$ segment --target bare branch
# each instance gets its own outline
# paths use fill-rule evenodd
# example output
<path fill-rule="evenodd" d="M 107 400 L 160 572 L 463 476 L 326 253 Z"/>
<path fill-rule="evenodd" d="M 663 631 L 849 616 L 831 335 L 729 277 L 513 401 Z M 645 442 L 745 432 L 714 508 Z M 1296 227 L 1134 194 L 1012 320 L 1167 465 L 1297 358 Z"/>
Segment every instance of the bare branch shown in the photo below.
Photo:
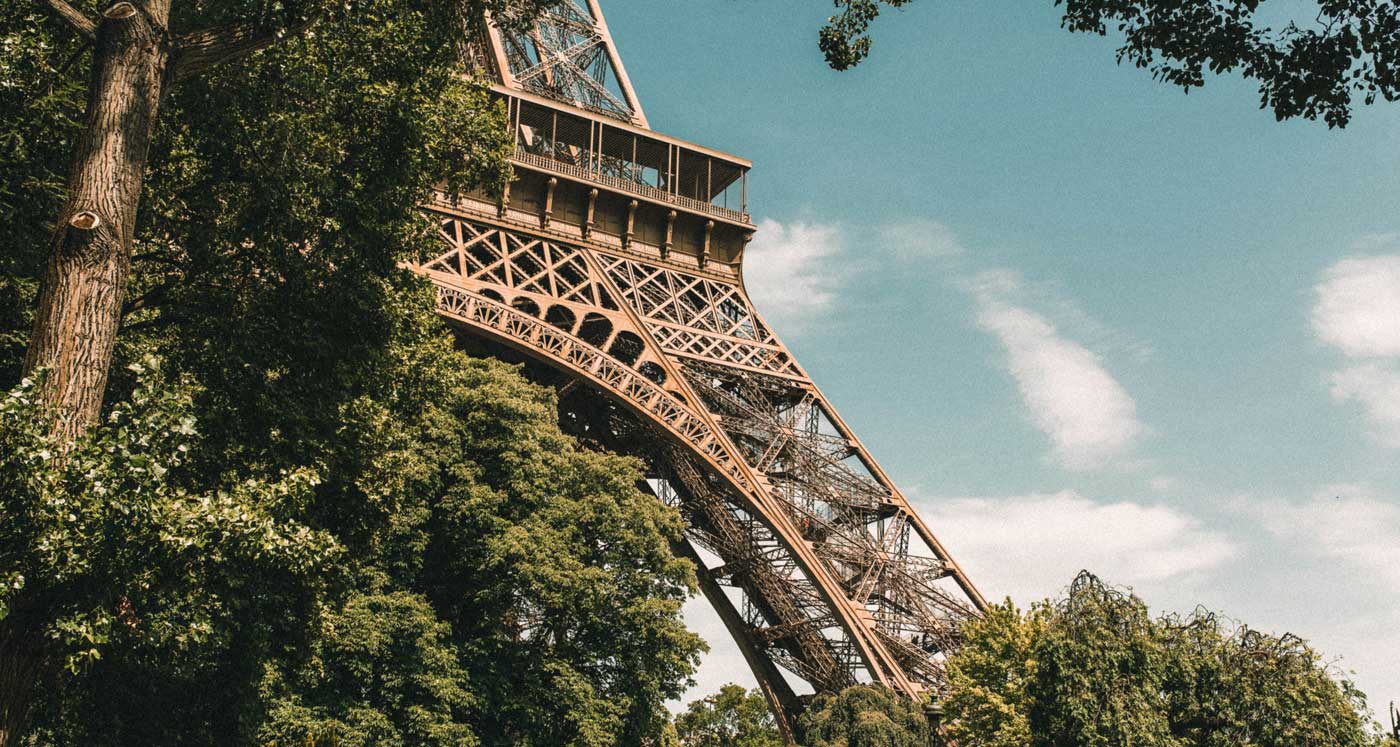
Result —
<path fill-rule="evenodd" d="M 46 4 L 57 16 L 65 21 L 82 36 L 89 41 L 95 40 L 97 24 L 85 14 L 74 7 L 64 0 L 45 0 Z"/>
<path fill-rule="evenodd" d="M 177 39 L 172 63 L 173 79 L 177 82 L 193 77 L 211 68 L 275 45 L 286 39 L 304 34 L 318 19 L 317 15 L 285 29 L 271 30 L 261 29 L 252 24 L 234 24 L 180 35 Z"/>

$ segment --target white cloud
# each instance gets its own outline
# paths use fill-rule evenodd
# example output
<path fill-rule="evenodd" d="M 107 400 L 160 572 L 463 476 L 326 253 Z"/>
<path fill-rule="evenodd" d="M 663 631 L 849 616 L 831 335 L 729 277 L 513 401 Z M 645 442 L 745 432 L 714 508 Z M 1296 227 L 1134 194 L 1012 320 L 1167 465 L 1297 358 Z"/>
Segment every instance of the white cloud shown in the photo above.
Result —
<path fill-rule="evenodd" d="M 1320 340 L 1337 348 L 1348 357 L 1370 360 L 1333 372 L 1330 377 L 1330 392 L 1338 402 L 1358 402 L 1371 422 L 1372 436 L 1385 447 L 1400 448 L 1400 254 L 1345 258 L 1326 270 L 1323 281 L 1315 287 L 1316 301 L 1312 313 L 1312 327 Z M 1386 240 L 1393 246 L 1394 236 Z"/>
<path fill-rule="evenodd" d="M 1379 256 L 1346 258 L 1328 269 L 1322 282 L 1315 287 L 1316 301 L 1312 316 L 1313 328 L 1321 340 L 1338 348 L 1350 357 L 1379 357 L 1400 356 L 1400 255 L 1383 255 Z"/>
<path fill-rule="evenodd" d="M 1267 627 L 1281 623 L 1309 640 L 1330 657 L 1340 656 L 1340 671 L 1355 670 L 1355 682 L 1379 705 L 1400 694 L 1400 656 L 1400 595 L 1400 495 L 1383 495 L 1363 485 L 1339 485 L 1323 488 L 1308 499 L 1244 498 L 1234 501 L 1234 510 L 1264 531 L 1257 554 L 1273 577 L 1254 572 L 1239 582 L 1263 589 L 1271 618 L 1259 614 L 1254 622 Z"/>
<path fill-rule="evenodd" d="M 1080 570 L 1088 569 L 1114 584 L 1137 586 L 1158 585 L 1215 569 L 1235 557 L 1239 552 L 1233 538 L 1205 526 L 1201 521 L 1172 507 L 1124 501 L 1100 504 L 1071 490 L 1056 493 L 994 498 L 934 498 L 917 500 L 917 508 L 984 593 L 992 600 L 1010 596 L 1022 604 L 1058 594 Z"/>
<path fill-rule="evenodd" d="M 1240 504 L 1244 513 L 1253 518 L 1270 534 L 1296 552 L 1319 560 L 1340 561 L 1380 582 L 1383 588 L 1400 589 L 1400 501 L 1382 499 L 1363 486 L 1339 485 L 1319 491 L 1308 501 L 1290 501 L 1274 499 L 1246 500 Z M 1339 579 L 1347 574 L 1338 572 Z"/>
<path fill-rule="evenodd" d="M 994 271 L 980 274 L 971 287 L 978 304 L 977 324 L 996 335 L 1008 353 L 1008 368 L 1016 381 L 1034 424 L 1052 440 L 1055 457 L 1067 468 L 1080 470 L 1101 467 L 1115 458 L 1125 457 L 1147 429 L 1137 418 L 1135 402 L 1120 383 L 1107 371 L 1098 355 L 1059 334 L 1054 325 L 1040 315 L 1006 300 L 1020 283 L 1014 272 Z"/>
<path fill-rule="evenodd" d="M 780 333 L 799 333 L 815 320 L 829 313 L 846 278 L 846 271 L 840 263 L 844 249 L 839 229 L 831 225 L 797 222 L 786 224 L 770 219 L 764 219 L 758 223 L 754 240 L 745 252 L 744 269 L 744 285 L 755 305 Z"/>
<path fill-rule="evenodd" d="M 957 256 L 966 252 L 950 229 L 944 223 L 922 218 L 916 218 L 882 225 L 876 233 L 884 251 L 903 261 L 910 261 Z"/>
<path fill-rule="evenodd" d="M 1400 370 L 1393 366 L 1368 363 L 1349 367 L 1333 373 L 1331 377 L 1331 395 L 1339 401 L 1354 401 L 1360 404 L 1371 422 L 1373 438 L 1385 446 L 1400 449 Z M 1400 327 L 1400 319 L 1395 323 Z"/>

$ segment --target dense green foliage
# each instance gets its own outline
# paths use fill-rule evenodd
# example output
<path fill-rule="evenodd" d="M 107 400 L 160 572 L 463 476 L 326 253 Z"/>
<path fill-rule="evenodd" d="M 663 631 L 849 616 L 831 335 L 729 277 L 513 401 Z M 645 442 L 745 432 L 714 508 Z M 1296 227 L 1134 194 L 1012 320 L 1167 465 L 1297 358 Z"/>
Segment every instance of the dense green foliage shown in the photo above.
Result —
<path fill-rule="evenodd" d="M 654 741 L 668 724 L 661 703 L 678 695 L 702 644 L 680 623 L 679 606 L 693 586 L 692 568 L 668 550 L 681 528 L 677 514 L 641 491 L 637 462 L 584 450 L 557 428 L 554 397 L 505 365 L 460 354 L 433 313 L 431 293 L 396 264 L 431 245 L 434 227 L 417 210 L 435 185 L 500 187 L 509 140 L 502 110 L 460 73 L 461 21 L 487 4 L 357 0 L 323 17 L 310 34 L 181 84 L 165 100 L 147 181 L 135 267 L 108 402 L 110 417 L 67 459 L 44 461 L 42 438 L 26 424 L 25 387 L 7 403 L 0 578 L 6 579 L 0 651 L 33 650 L 40 676 L 28 737 L 33 744 L 303 744 L 310 738 L 342 744 L 614 745 Z M 21 2 L 0 13 L 0 384 L 16 386 L 35 280 L 80 110 L 86 50 L 59 22 Z M 189 4 L 192 12 L 220 13 L 233 4 Z"/>
<path fill-rule="evenodd" d="M 675 724 L 679 743 L 684 747 L 781 747 L 783 742 L 775 720 L 762 694 L 756 690 L 751 692 L 736 684 L 727 684 L 715 695 L 691 702 L 685 711 L 676 715 Z"/>
<path fill-rule="evenodd" d="M 925 747 L 930 743 L 929 725 L 921 704 L 907 699 L 887 688 L 876 685 L 854 685 L 835 695 L 825 694 L 815 697 L 796 725 L 804 747 Z"/>
<path fill-rule="evenodd" d="M 313 598 L 341 548 L 326 534 L 296 521 L 315 489 L 315 477 L 303 471 L 267 476 L 225 475 L 206 488 L 187 469 L 187 455 L 198 446 L 187 386 L 166 386 L 154 362 L 133 365 L 138 384 L 91 436 L 63 458 L 35 416 L 31 381 L 24 382 L 0 401 L 0 620 L 9 629 L 29 631 L 25 644 L 35 657 L 60 662 L 70 676 L 94 667 L 110 647 L 150 647 L 174 656 L 222 637 L 233 605 L 270 606 L 270 614 L 307 613 L 305 601 Z M 254 596 L 245 594 L 249 579 L 258 579 L 272 594 Z"/>
<path fill-rule="evenodd" d="M 1038 604 L 1024 615 L 1007 601 L 965 628 L 966 644 L 949 662 L 949 692 L 944 702 L 947 735 L 952 742 L 970 747 L 1061 747 L 1066 745 L 1108 747 L 1224 747 L 1228 745 L 1366 747 L 1380 744 L 1363 696 L 1347 682 L 1334 678 L 1315 651 L 1293 636 L 1275 637 L 1242 627 L 1231 630 L 1212 614 L 1200 610 L 1188 617 L 1151 617 L 1141 601 L 1083 573 L 1063 600 Z"/>

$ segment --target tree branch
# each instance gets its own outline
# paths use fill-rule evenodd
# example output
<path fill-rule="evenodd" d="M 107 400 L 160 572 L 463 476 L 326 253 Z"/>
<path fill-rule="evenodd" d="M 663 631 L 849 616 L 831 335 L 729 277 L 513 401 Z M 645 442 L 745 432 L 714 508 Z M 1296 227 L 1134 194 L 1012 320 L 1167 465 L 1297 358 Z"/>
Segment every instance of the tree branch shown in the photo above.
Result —
<path fill-rule="evenodd" d="M 64 0 L 45 0 L 48 7 L 60 18 L 65 21 L 71 26 L 82 36 L 89 41 L 95 41 L 97 24 L 85 14 L 75 8 Z"/>
<path fill-rule="evenodd" d="M 173 80 L 177 82 L 193 77 L 213 67 L 275 45 L 288 38 L 301 35 L 318 20 L 320 16 L 313 16 L 306 20 L 281 30 L 264 30 L 252 24 L 233 24 L 180 35 L 177 39 L 172 62 Z"/>
<path fill-rule="evenodd" d="M 139 297 L 128 301 L 124 306 L 121 312 L 123 319 L 136 311 L 148 310 L 159 306 L 172 289 L 172 283 L 154 285 Z"/>

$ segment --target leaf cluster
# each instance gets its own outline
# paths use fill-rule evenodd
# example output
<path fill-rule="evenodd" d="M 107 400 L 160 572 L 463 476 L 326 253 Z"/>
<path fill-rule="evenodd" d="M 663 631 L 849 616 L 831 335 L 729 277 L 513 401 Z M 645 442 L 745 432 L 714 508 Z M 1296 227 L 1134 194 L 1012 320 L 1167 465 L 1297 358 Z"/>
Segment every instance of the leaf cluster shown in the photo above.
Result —
<path fill-rule="evenodd" d="M 1335 677 L 1313 649 L 1295 635 L 1274 636 L 1242 626 L 1229 626 L 1213 613 L 1199 609 L 1188 616 L 1152 617 L 1141 600 L 1084 572 L 1074 581 L 1065 599 L 1037 604 L 1024 614 L 1008 601 L 967 625 L 965 645 L 948 663 L 949 688 L 944 700 L 947 739 L 957 744 L 1003 747 L 1158 745 L 1165 747 L 1288 746 L 1375 747 L 1381 740 L 1369 717 L 1365 697 L 1346 680 Z"/>
<path fill-rule="evenodd" d="M 924 747 L 930 743 L 929 723 L 923 711 L 923 705 L 880 685 L 854 685 L 836 694 L 818 694 L 798 720 L 797 728 L 803 744 L 809 747 Z"/>
<path fill-rule="evenodd" d="M 239 604 L 250 620 L 282 615 L 324 587 L 341 549 L 332 536 L 296 520 L 315 488 L 316 475 L 304 470 L 260 474 L 228 472 L 207 483 L 188 472 L 188 454 L 198 446 L 188 382 L 166 382 L 157 360 L 133 365 L 137 385 L 74 450 L 64 453 L 47 433 L 33 396 L 34 382 L 26 379 L 0 402 L 0 638 L 8 645 L 22 644 L 31 658 L 57 663 L 68 676 L 82 676 L 114 646 L 157 647 L 173 658 L 226 635 L 224 621 Z M 242 585 L 254 576 L 278 589 L 277 599 L 241 599 Z"/>
<path fill-rule="evenodd" d="M 674 721 L 679 743 L 682 747 L 781 747 L 783 741 L 772 713 L 764 697 L 757 690 L 751 691 L 732 683 L 723 686 L 719 692 L 711 696 L 691 702 L 685 711 L 676 715 Z"/>
<path fill-rule="evenodd" d="M 1350 120 L 1352 102 L 1358 97 L 1367 104 L 1400 99 L 1400 8 L 1384 0 L 1318 0 L 1313 21 L 1302 25 L 1293 20 L 1277 30 L 1256 21 L 1264 0 L 1056 0 L 1065 7 L 1063 24 L 1068 30 L 1104 35 L 1111 25 L 1125 38 L 1117 59 L 1151 70 L 1156 79 L 1188 90 L 1204 85 L 1205 75 L 1235 72 L 1259 83 L 1260 107 L 1272 109 L 1278 120 L 1299 117 L 1322 119 L 1331 127 L 1344 127 Z"/>
<path fill-rule="evenodd" d="M 912 0 L 834 0 L 839 12 L 828 18 L 827 25 L 820 30 L 818 42 L 828 64 L 834 70 L 845 71 L 859 64 L 869 55 L 872 43 L 868 33 L 870 25 L 879 15 L 883 6 L 900 8 Z"/>

